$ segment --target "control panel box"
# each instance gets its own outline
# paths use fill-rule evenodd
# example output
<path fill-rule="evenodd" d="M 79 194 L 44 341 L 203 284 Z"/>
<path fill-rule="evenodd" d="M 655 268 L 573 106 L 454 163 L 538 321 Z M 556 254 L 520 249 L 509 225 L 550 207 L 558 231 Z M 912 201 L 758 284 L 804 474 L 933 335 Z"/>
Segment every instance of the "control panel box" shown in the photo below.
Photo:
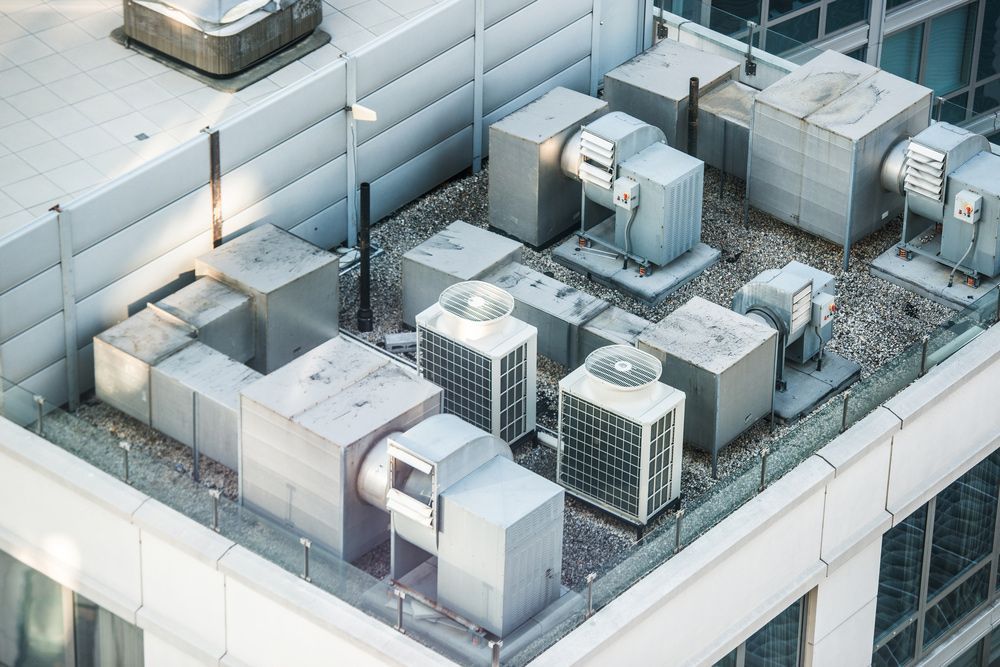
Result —
<path fill-rule="evenodd" d="M 813 298 L 812 309 L 812 324 L 821 329 L 832 322 L 834 315 L 837 310 L 836 299 L 834 295 L 826 293 L 819 293 Z"/>
<path fill-rule="evenodd" d="M 954 216 L 956 219 L 969 224 L 975 224 L 980 220 L 982 209 L 982 196 L 969 190 L 962 190 L 955 196 Z"/>
<path fill-rule="evenodd" d="M 628 177 L 622 177 L 615 180 L 614 185 L 614 205 L 629 212 L 638 207 L 639 201 L 639 185 L 637 181 Z"/>

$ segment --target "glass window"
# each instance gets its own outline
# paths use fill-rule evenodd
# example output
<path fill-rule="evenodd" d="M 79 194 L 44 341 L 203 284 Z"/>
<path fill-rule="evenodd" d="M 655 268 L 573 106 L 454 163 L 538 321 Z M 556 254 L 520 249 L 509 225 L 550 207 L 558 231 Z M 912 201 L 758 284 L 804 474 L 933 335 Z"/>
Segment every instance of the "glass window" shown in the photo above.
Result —
<path fill-rule="evenodd" d="M 915 654 L 916 622 L 912 622 L 893 637 L 874 653 L 872 663 L 873 667 L 899 667 L 908 663 L 912 660 Z"/>
<path fill-rule="evenodd" d="M 989 567 L 983 567 L 952 591 L 946 595 L 936 604 L 927 611 L 925 622 L 923 643 L 926 648 L 949 629 L 955 626 L 969 614 L 986 601 L 989 593 Z"/>
<path fill-rule="evenodd" d="M 766 43 L 766 50 L 771 53 L 780 55 L 796 48 L 807 42 L 817 38 L 819 26 L 819 8 L 809 12 L 769 26 Z"/>
<path fill-rule="evenodd" d="M 950 98 L 943 102 L 943 106 L 940 110 L 940 120 L 946 122 L 954 124 L 959 124 L 965 121 L 966 117 L 969 96 L 968 92 Z"/>
<path fill-rule="evenodd" d="M 710 28 L 719 32 L 730 35 L 746 31 L 746 21 L 750 20 L 758 24 L 761 24 L 761 5 L 760 0 L 715 0 L 711 4 Z"/>
<path fill-rule="evenodd" d="M 881 60 L 881 68 L 889 72 L 911 81 L 917 81 L 919 76 L 920 57 L 923 39 L 924 25 L 920 24 L 908 29 L 891 35 L 886 38 L 883 45 Z"/>
<path fill-rule="evenodd" d="M 933 598 L 959 577 L 992 553 L 997 504 L 997 493 L 1000 480 L 1000 468 L 991 456 L 950 485 L 937 496 L 933 530 L 929 574 L 928 597 Z M 953 106 L 945 103 L 945 109 Z"/>
<path fill-rule="evenodd" d="M 986 2 L 980 47 L 978 70 L 978 75 L 981 80 L 1000 72 L 1000 2 Z"/>
<path fill-rule="evenodd" d="M 974 113 L 978 114 L 991 112 L 996 110 L 1000 105 L 1000 79 L 997 79 L 976 89 L 974 103 Z"/>
<path fill-rule="evenodd" d="M 886 7 L 887 11 L 903 5 L 915 0 L 887 0 Z"/>
<path fill-rule="evenodd" d="M 750 637 L 742 644 L 713 665 L 713 667 L 797 667 L 801 662 L 802 632 L 804 624 L 805 606 L 805 598 L 801 598 L 783 611 Z"/>
<path fill-rule="evenodd" d="M 143 638 L 141 629 L 116 616 L 77 593 L 74 597 L 75 646 L 78 667 L 100 667 L 116 665 L 143 665 Z"/>
<path fill-rule="evenodd" d="M 866 21 L 868 16 L 871 0 L 832 0 L 827 6 L 825 33 L 829 34 L 841 29 Z"/>
<path fill-rule="evenodd" d="M 935 91 L 937 95 L 945 95 L 969 83 L 969 77 L 977 11 L 977 6 L 974 2 L 931 20 L 930 36 L 928 48 L 928 53 L 934 56 L 927 58 L 924 84 Z"/>
<path fill-rule="evenodd" d="M 947 667 L 981 667 L 983 651 L 983 645 L 981 641 L 966 651 L 953 661 L 949 663 Z"/>
<path fill-rule="evenodd" d="M 848 56 L 862 62 L 866 62 L 867 56 L 867 45 L 860 48 L 846 53 L 844 54 Z"/>
<path fill-rule="evenodd" d="M 770 0 L 769 7 L 769 19 L 777 18 L 791 12 L 816 3 L 819 0 Z"/>
<path fill-rule="evenodd" d="M 918 607 L 927 511 L 926 505 L 888 531 L 883 537 L 876 613 L 875 642 L 879 643 L 891 630 L 917 611 Z"/>
<path fill-rule="evenodd" d="M 65 664 L 65 659 L 67 633 L 64 623 L 62 586 L 0 550 L 0 664 L 21 667 Z"/>

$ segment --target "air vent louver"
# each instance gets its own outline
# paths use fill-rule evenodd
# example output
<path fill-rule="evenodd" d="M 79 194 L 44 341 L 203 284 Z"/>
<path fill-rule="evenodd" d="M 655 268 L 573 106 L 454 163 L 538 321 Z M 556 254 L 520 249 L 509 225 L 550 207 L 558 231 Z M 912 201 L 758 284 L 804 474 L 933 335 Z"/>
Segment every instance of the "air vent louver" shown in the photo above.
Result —
<path fill-rule="evenodd" d="M 579 173 L 580 179 L 606 189 L 611 189 L 613 180 L 615 159 L 615 144 L 585 129 L 580 133 L 580 154 L 582 158 Z"/>
<path fill-rule="evenodd" d="M 908 192 L 926 197 L 936 201 L 943 201 L 946 165 L 946 154 L 942 152 L 929 148 L 911 140 L 906 150 L 906 164 L 904 180 L 904 188 Z"/>

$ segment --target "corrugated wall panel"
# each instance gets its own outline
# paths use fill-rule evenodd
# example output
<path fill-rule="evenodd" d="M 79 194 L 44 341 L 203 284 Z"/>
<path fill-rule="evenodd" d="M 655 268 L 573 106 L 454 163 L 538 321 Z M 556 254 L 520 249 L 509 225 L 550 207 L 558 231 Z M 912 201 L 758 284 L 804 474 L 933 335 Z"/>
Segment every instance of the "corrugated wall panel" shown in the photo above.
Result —
<path fill-rule="evenodd" d="M 357 59 L 357 98 L 361 99 L 462 42 L 474 35 L 475 11 L 475 0 L 458 0 L 454 2 L 440 4 L 407 23 L 406 29 L 393 34 L 393 40 L 372 42 L 360 48 L 352 54 Z"/>
<path fill-rule="evenodd" d="M 210 189 L 205 186 L 146 217 L 116 234 L 76 255 L 74 276 L 76 285 L 76 297 L 79 301 L 165 255 L 191 239 L 212 229 Z M 75 224 L 75 211 L 66 211 L 65 215 Z"/>
<path fill-rule="evenodd" d="M 207 135 L 199 135 L 121 177 L 117 178 L 63 207 L 73 211 L 73 248 L 75 254 L 116 233 L 208 183 L 210 166 Z"/>
<path fill-rule="evenodd" d="M 226 173 L 283 142 L 290 136 L 298 133 L 343 109 L 346 103 L 345 91 L 346 69 L 344 61 L 337 61 L 318 71 L 311 77 L 304 79 L 273 94 L 244 112 L 218 125 L 220 136 L 220 160 L 222 173 Z"/>
<path fill-rule="evenodd" d="M 344 154 L 346 150 L 346 114 L 341 111 L 295 135 L 268 151 L 230 172 L 222 176 L 222 200 L 223 218 L 227 219 L 257 203 L 305 175 Z"/>
<path fill-rule="evenodd" d="M 360 181 L 372 182 L 389 172 L 398 165 L 413 158 L 449 137 L 466 125 L 471 125 L 473 105 L 473 84 L 469 83 L 360 146 L 358 150 L 358 172 Z M 467 158 L 471 160 L 471 143 Z"/>
<path fill-rule="evenodd" d="M 403 121 L 417 111 L 448 95 L 473 79 L 474 40 L 470 38 L 414 70 L 387 84 L 358 102 L 376 111 L 379 119 L 374 122 L 357 122 L 358 142 L 362 143 Z"/>
<path fill-rule="evenodd" d="M 484 58 L 484 70 L 488 71 L 499 65 L 590 13 L 593 0 L 539 0 L 530 4 L 516 13 L 509 16 L 485 31 Z"/>
<path fill-rule="evenodd" d="M 53 266 L 59 262 L 58 230 L 55 213 L 48 213 L 24 227 L 0 239 L 0 292 L 4 292 Z"/>
<path fill-rule="evenodd" d="M 591 17 L 589 14 L 562 30 L 486 73 L 484 77 L 484 94 L 483 105 L 484 113 L 491 112 L 518 95 L 552 77 L 589 54 L 591 41 Z"/>

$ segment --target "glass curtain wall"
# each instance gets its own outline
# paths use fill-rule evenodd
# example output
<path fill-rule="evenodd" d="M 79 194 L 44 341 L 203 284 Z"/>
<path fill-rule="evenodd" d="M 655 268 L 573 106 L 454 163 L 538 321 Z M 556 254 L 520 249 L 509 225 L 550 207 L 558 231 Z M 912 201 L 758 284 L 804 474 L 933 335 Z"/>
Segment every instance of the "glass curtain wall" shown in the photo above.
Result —
<path fill-rule="evenodd" d="M 895 667 L 913 664 L 956 629 L 974 613 L 996 598 L 997 567 L 1000 550 L 997 527 L 998 501 L 1000 497 L 1000 454 L 998 450 L 946 488 L 933 499 L 883 535 L 872 664 L 877 667 Z"/>
<path fill-rule="evenodd" d="M 712 667 L 798 667 L 802 662 L 803 634 L 806 604 L 804 596 L 788 607 L 721 660 Z"/>
<path fill-rule="evenodd" d="M 143 635 L 140 629 L 20 562 L 0 550 L 0 665 L 7 667 L 133 667 L 143 665 Z"/>

